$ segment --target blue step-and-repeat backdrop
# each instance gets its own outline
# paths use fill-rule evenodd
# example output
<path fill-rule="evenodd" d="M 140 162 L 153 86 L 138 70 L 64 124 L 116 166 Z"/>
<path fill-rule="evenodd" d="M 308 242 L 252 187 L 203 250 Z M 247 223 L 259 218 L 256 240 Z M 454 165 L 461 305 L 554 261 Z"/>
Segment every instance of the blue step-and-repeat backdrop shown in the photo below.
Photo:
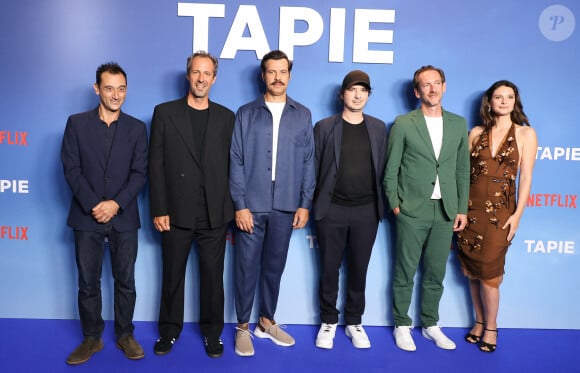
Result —
<path fill-rule="evenodd" d="M 71 194 L 63 176 L 59 153 L 66 119 L 70 114 L 92 109 L 98 102 L 92 88 L 96 66 L 111 59 L 120 63 L 128 73 L 128 95 L 123 110 L 150 124 L 154 105 L 186 94 L 185 67 L 187 55 L 204 48 L 221 58 L 218 78 L 210 98 L 234 110 L 260 95 L 259 58 L 273 48 L 285 50 L 295 62 L 288 94 L 311 109 L 314 121 L 337 112 L 337 90 L 346 71 L 364 69 L 371 77 L 373 92 L 366 111 L 391 125 L 395 117 L 416 107 L 410 83 L 414 70 L 427 63 L 442 67 L 448 76 L 444 107 L 467 118 L 470 127 L 478 124 L 479 101 L 484 90 L 498 79 L 513 80 L 520 88 L 525 110 L 538 134 L 539 146 L 532 190 L 522 222 L 508 254 L 505 280 L 502 286 L 499 322 L 502 327 L 580 329 L 578 271 L 580 264 L 579 182 L 580 172 L 580 72 L 580 40 L 577 24 L 580 7 L 578 0 L 516 0 L 462 1 L 398 0 L 320 1 L 290 0 L 282 2 L 262 0 L 204 3 L 171 1 L 56 0 L 50 1 L 3 1 L 0 5 L 1 100 L 0 112 L 0 318 L 32 318 L 77 319 L 76 274 L 72 231 L 65 225 Z M 293 234 L 288 263 L 282 282 L 277 318 L 282 323 L 318 324 L 316 292 L 318 272 L 317 241 L 313 223 Z M 161 258 L 159 234 L 152 228 L 146 189 L 139 198 L 142 222 L 136 273 L 138 291 L 135 320 L 157 320 L 160 291 Z M 391 325 L 391 289 L 393 245 L 392 221 L 384 220 L 380 226 L 369 268 L 365 325 Z M 468 287 L 452 250 L 440 313 L 442 326 L 467 326 L 471 321 Z M 188 266 L 185 321 L 198 320 L 197 260 L 193 254 Z M 226 321 L 235 322 L 232 267 L 234 244 L 229 238 L 226 261 Z M 112 320 L 112 280 L 107 256 L 103 271 L 104 317 Z M 418 322 L 415 299 L 410 310 Z"/>

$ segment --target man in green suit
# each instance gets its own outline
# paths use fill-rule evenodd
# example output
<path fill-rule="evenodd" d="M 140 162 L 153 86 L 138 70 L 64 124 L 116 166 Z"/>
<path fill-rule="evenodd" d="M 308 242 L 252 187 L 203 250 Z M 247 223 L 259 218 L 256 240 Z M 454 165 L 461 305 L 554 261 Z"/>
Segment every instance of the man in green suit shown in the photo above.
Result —
<path fill-rule="evenodd" d="M 422 336 L 434 341 L 438 347 L 445 349 L 456 349 L 455 343 L 445 336 L 437 324 L 439 318 L 438 309 L 443 290 L 443 283 L 453 232 L 462 230 L 466 226 L 469 188 L 469 159 L 467 125 L 464 118 L 444 110 L 440 104 L 446 89 L 445 76 L 442 70 L 429 65 L 422 67 L 415 72 L 413 82 L 415 95 L 420 101 L 420 108 L 396 118 L 389 135 L 384 185 L 389 205 L 396 217 L 397 240 L 393 279 L 393 311 L 395 326 L 394 335 L 397 346 L 405 351 L 414 351 L 416 347 L 411 334 L 412 322 L 408 314 L 414 283 L 414 277 L 420 260 L 423 255 L 423 274 L 421 286 L 421 316 Z"/>

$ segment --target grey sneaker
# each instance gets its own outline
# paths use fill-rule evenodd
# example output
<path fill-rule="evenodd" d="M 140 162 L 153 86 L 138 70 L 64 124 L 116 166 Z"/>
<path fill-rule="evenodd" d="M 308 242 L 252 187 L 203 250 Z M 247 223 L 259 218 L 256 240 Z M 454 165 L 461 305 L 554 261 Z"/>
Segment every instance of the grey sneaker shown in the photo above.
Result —
<path fill-rule="evenodd" d="M 250 330 L 241 328 L 236 326 L 235 345 L 235 353 L 240 356 L 254 356 L 254 350 L 252 340 L 253 337 Z"/>
<path fill-rule="evenodd" d="M 273 324 L 267 328 L 263 327 L 259 322 L 254 331 L 254 335 L 259 338 L 267 338 L 272 340 L 276 344 L 282 346 L 291 346 L 295 344 L 295 341 L 289 334 L 281 329 L 286 327 L 278 324 Z"/>

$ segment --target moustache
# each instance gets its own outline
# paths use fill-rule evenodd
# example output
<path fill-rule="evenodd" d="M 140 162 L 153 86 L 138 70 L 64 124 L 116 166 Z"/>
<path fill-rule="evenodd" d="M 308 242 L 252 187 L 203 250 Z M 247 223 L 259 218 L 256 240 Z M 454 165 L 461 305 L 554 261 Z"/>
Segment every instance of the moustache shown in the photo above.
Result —
<path fill-rule="evenodd" d="M 284 82 L 280 81 L 281 80 L 277 80 L 273 82 L 272 81 L 271 85 L 280 84 L 285 85 Z"/>

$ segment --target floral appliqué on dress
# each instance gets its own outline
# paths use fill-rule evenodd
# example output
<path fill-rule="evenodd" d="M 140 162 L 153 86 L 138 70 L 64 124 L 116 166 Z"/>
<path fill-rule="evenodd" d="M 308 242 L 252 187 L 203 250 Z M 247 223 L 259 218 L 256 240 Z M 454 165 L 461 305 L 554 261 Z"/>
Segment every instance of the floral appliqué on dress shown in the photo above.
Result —
<path fill-rule="evenodd" d="M 487 221 L 498 229 L 500 222 L 497 215 L 498 210 L 506 208 L 510 209 L 510 198 L 515 191 L 515 182 L 517 174 L 517 151 L 514 158 L 514 151 L 517 146 L 513 135 L 509 135 L 501 146 L 501 150 L 495 157 L 491 157 L 491 150 L 489 146 L 489 132 L 486 128 L 481 134 L 478 142 L 471 153 L 471 184 L 476 183 L 479 178 L 490 174 L 490 167 L 497 167 L 491 175 L 498 175 L 496 176 L 490 176 L 490 182 L 498 186 L 492 197 L 496 197 L 485 199 L 484 208 L 488 216 Z M 478 233 L 470 246 L 472 250 L 481 250 L 481 242 L 485 237 Z M 468 245 L 468 240 L 459 232 L 458 237 L 463 245 Z M 477 218 L 471 216 L 468 220 L 468 225 L 473 225 L 478 223 Z M 484 150 L 490 153 L 488 157 L 484 156 L 480 156 Z M 470 198 L 469 203 L 469 208 L 473 206 L 473 202 Z"/>

